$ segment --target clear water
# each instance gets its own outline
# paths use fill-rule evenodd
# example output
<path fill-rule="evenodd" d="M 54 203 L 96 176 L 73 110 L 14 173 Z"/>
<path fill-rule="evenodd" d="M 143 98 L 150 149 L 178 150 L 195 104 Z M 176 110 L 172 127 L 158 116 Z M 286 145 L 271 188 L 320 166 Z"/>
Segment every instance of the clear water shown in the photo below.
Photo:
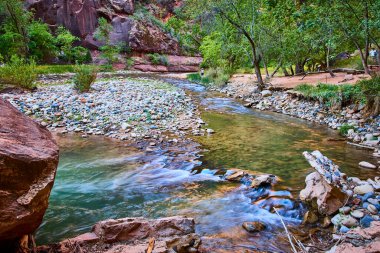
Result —
<path fill-rule="evenodd" d="M 295 200 L 303 187 L 305 177 L 311 170 L 302 156 L 302 151 L 318 149 L 341 166 L 342 170 L 350 176 L 365 178 L 376 175 L 376 171 L 361 169 L 357 166 L 358 162 L 365 160 L 371 161 L 370 152 L 357 149 L 341 141 L 330 141 L 339 137 L 334 131 L 299 120 L 275 113 L 260 112 L 245 108 L 237 101 L 211 93 L 206 93 L 200 86 L 181 81 L 169 80 L 174 83 L 190 90 L 198 99 L 202 109 L 202 119 L 217 132 L 213 135 L 195 138 L 204 150 L 201 158 L 197 159 L 198 153 L 194 151 L 190 154 L 186 154 L 186 147 L 176 149 L 164 148 L 152 152 L 146 153 L 120 142 L 98 137 L 83 139 L 73 136 L 57 139 L 61 148 L 60 161 L 55 183 L 51 194 L 49 207 L 37 235 L 37 239 L 40 244 L 51 243 L 89 231 L 92 225 L 98 221 L 110 218 L 119 218 L 131 216 L 141 216 L 154 218 L 175 215 L 187 215 L 196 219 L 196 231 L 206 237 L 205 243 L 215 252 L 235 252 L 249 250 L 289 251 L 278 216 L 273 213 L 273 206 L 278 207 L 280 213 L 287 224 L 292 227 L 297 227 L 300 223 L 304 207 Z M 252 190 L 240 184 L 222 181 L 217 174 L 219 169 L 236 168 L 275 174 L 281 178 L 281 182 L 272 190 L 266 189 Z M 244 221 L 261 221 L 267 225 L 267 229 L 259 234 L 249 234 L 240 227 Z"/>

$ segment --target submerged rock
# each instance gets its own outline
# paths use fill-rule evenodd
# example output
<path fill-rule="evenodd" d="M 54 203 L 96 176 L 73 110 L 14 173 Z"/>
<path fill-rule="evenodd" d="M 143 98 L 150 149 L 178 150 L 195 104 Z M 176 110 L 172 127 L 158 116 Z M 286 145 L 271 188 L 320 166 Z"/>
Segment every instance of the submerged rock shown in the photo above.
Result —
<path fill-rule="evenodd" d="M 252 180 L 251 187 L 253 188 L 266 185 L 271 185 L 276 183 L 277 181 L 277 179 L 275 175 L 261 175 L 259 176 L 258 176 Z"/>
<path fill-rule="evenodd" d="M 48 201 L 51 189 L 53 184 L 58 163 L 58 147 L 49 131 L 24 115 L 15 108 L 9 103 L 0 98 L 0 210 L 0 246 L 10 240 L 16 240 L 25 235 L 33 233 L 41 223 L 45 212 L 48 206 Z"/>
<path fill-rule="evenodd" d="M 377 167 L 377 166 L 365 161 L 363 161 L 359 163 L 359 166 L 365 168 L 372 169 L 376 169 Z"/>

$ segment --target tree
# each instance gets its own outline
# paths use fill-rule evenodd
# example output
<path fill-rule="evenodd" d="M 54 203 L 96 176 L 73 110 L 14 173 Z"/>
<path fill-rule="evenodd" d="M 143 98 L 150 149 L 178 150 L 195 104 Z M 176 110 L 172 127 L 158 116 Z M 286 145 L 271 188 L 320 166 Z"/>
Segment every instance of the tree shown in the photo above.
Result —
<path fill-rule="evenodd" d="M 98 19 L 98 26 L 95 32 L 94 37 L 98 40 L 104 44 L 98 49 L 101 51 L 101 56 L 102 58 L 107 60 L 109 65 L 117 61 L 117 55 L 120 51 L 120 46 L 116 45 L 112 45 L 110 39 L 110 34 L 112 31 L 112 25 L 108 23 L 108 21 L 104 18 L 102 17 Z"/>
<path fill-rule="evenodd" d="M 2 28 L 0 41 L 3 43 L 12 42 L 12 44 L 7 44 L 10 45 L 15 44 L 11 51 L 17 51 L 20 55 L 27 56 L 29 53 L 29 46 L 28 48 L 29 40 L 27 26 L 30 21 L 32 16 L 30 12 L 24 10 L 23 6 L 23 2 L 18 0 L 0 0 L 0 10 L 4 11 L 5 17 L 5 23 Z M 8 53 L 4 54 L 10 57 Z"/>
<path fill-rule="evenodd" d="M 258 18 L 262 5 L 260 0 L 223 0 L 219 1 L 215 0 L 211 1 L 201 0 L 194 0 L 190 3 L 187 3 L 193 8 L 195 5 L 202 6 L 197 10 L 204 15 L 208 15 L 215 27 L 222 27 L 221 33 L 226 33 L 229 29 L 236 32 L 246 39 L 250 48 L 250 55 L 257 79 L 258 83 L 259 89 L 263 89 L 265 85 L 261 75 L 260 65 L 261 57 L 258 51 L 257 37 L 256 33 L 258 24 Z M 215 26 L 215 23 L 224 23 L 227 22 L 229 26 Z M 207 11 L 207 14 L 203 13 Z"/>

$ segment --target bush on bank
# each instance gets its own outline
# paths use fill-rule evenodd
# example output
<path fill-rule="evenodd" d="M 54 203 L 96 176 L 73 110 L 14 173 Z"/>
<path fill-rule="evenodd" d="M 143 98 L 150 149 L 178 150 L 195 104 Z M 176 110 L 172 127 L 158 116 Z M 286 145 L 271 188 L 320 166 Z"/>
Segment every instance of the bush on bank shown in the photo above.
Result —
<path fill-rule="evenodd" d="M 342 85 L 326 84 L 321 83 L 315 86 L 308 84 L 302 84 L 297 86 L 294 90 L 301 93 L 305 98 L 319 101 L 321 103 L 327 107 L 335 109 L 341 109 L 342 107 L 357 103 L 362 103 L 366 105 L 365 112 L 370 116 L 374 116 L 379 114 L 380 110 L 380 77 L 373 77 L 372 79 L 359 81 L 357 84 L 346 84 Z"/>
<path fill-rule="evenodd" d="M 9 61 L 4 65 L 0 67 L 0 83 L 14 85 L 23 88 L 28 89 L 32 89 L 36 87 L 35 82 L 37 78 L 36 65 L 34 60 L 30 60 L 28 61 L 15 55 L 13 55 Z"/>
<path fill-rule="evenodd" d="M 85 92 L 90 90 L 91 86 L 96 80 L 98 71 L 96 67 L 88 65 L 77 65 L 74 70 L 75 71 L 75 75 L 73 79 L 74 81 L 74 88 L 80 92 Z"/>

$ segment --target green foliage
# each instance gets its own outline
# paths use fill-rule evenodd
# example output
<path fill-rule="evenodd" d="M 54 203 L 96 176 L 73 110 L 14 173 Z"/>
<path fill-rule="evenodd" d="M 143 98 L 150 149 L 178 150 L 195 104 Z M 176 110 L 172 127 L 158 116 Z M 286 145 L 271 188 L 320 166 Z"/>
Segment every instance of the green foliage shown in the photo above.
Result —
<path fill-rule="evenodd" d="M 133 58 L 127 58 L 126 61 L 126 69 L 128 70 L 132 68 L 134 64 L 134 62 L 135 62 Z"/>
<path fill-rule="evenodd" d="M 91 86 L 95 81 L 97 76 L 97 71 L 96 67 L 88 65 L 77 65 L 75 68 L 74 84 L 75 84 L 74 88 L 80 92 L 85 92 L 90 90 Z"/>
<path fill-rule="evenodd" d="M 225 85 L 228 81 L 230 77 L 230 75 L 226 73 L 220 68 L 211 68 L 206 71 L 205 76 L 202 77 L 199 73 L 192 73 L 187 75 L 187 79 L 192 82 L 203 84 L 205 86 L 213 86 L 213 85 L 217 86 L 221 86 Z"/>
<path fill-rule="evenodd" d="M 38 61 L 38 62 L 47 61 L 55 56 L 56 53 L 55 40 L 53 36 L 50 32 L 48 25 L 39 21 L 33 21 L 28 25 L 27 29 L 29 40 L 28 46 L 29 48 L 29 55 Z"/>
<path fill-rule="evenodd" d="M 361 87 L 357 85 L 352 85 L 348 84 L 344 85 L 324 84 L 321 83 L 316 86 L 305 84 L 298 85 L 295 89 L 295 91 L 301 92 L 303 96 L 310 99 L 317 100 L 322 103 L 326 106 L 331 107 L 335 107 L 340 108 L 347 105 L 360 101 L 361 97 Z"/>
<path fill-rule="evenodd" d="M 366 80 L 362 80 L 357 84 L 361 88 L 361 92 L 366 102 L 366 110 L 369 115 L 374 116 L 378 115 L 380 112 L 380 77 L 373 77 L 372 79 Z"/>
<path fill-rule="evenodd" d="M 58 55 L 61 60 L 68 63 L 76 63 L 80 64 L 89 63 L 92 61 L 91 55 L 88 49 L 80 46 L 74 46 L 74 42 L 79 41 L 79 38 L 73 35 L 64 27 L 60 26 L 57 30 L 56 35 L 55 42 L 59 52 Z"/>
<path fill-rule="evenodd" d="M 111 44 L 110 39 L 110 34 L 112 30 L 112 25 L 108 23 L 108 21 L 104 18 L 102 17 L 98 19 L 98 26 L 94 34 L 94 37 L 98 40 L 104 44 L 99 49 L 101 52 L 101 58 L 107 60 L 107 65 L 111 65 L 119 60 L 117 59 L 118 54 L 122 51 L 122 46 L 120 45 L 115 45 Z"/>
<path fill-rule="evenodd" d="M 207 77 L 200 77 L 202 76 L 198 73 L 191 73 L 187 75 L 187 79 L 192 82 L 197 83 L 198 83 L 202 84 L 206 86 L 210 84 L 210 79 Z"/>
<path fill-rule="evenodd" d="M 9 62 L 0 68 L 0 83 L 15 85 L 27 89 L 31 89 L 35 88 L 35 81 L 37 78 L 36 66 L 34 60 L 30 60 L 28 63 L 24 58 L 20 58 L 16 55 L 11 57 Z"/>
<path fill-rule="evenodd" d="M 348 124 L 343 124 L 339 129 L 339 131 L 340 135 L 344 136 L 347 135 L 349 130 L 351 129 L 355 129 L 356 128 L 352 125 Z"/>
<path fill-rule="evenodd" d="M 169 64 L 168 59 L 166 55 L 161 55 L 157 53 L 153 53 L 155 54 L 147 54 L 147 56 L 150 62 L 154 65 L 161 65 L 168 66 Z"/>

